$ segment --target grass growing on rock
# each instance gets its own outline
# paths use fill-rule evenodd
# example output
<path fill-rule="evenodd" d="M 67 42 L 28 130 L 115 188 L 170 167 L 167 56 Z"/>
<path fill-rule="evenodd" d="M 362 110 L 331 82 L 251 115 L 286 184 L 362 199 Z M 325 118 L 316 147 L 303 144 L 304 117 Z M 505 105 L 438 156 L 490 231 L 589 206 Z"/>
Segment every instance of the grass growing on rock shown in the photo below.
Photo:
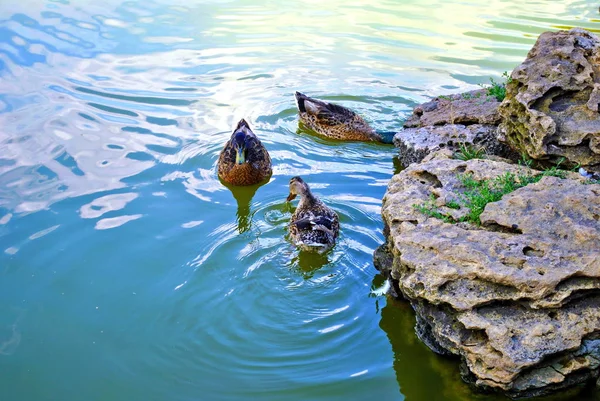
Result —
<path fill-rule="evenodd" d="M 460 209 L 461 207 L 460 203 L 454 200 L 449 200 L 451 201 L 446 202 L 446 206 L 449 208 L 454 209 Z"/>
<path fill-rule="evenodd" d="M 453 218 L 440 212 L 437 207 L 435 202 L 436 198 L 432 193 L 428 201 L 421 205 L 412 205 L 416 210 L 428 216 L 440 219 L 447 223 L 453 223 L 455 222 Z"/>
<path fill-rule="evenodd" d="M 525 186 L 539 181 L 546 176 L 552 176 L 562 178 L 566 178 L 566 171 L 558 169 L 558 165 L 545 170 L 540 173 L 535 175 L 521 174 L 515 175 L 514 173 L 508 172 L 493 179 L 482 180 L 480 181 L 474 179 L 472 174 L 464 174 L 457 176 L 465 189 L 463 193 L 457 194 L 457 200 L 448 201 L 445 206 L 451 209 L 460 209 L 464 208 L 468 209 L 468 213 L 457 220 L 449 214 L 442 212 L 436 204 L 435 196 L 432 194 L 427 202 L 421 205 L 412 205 L 416 210 L 428 216 L 440 219 L 447 223 L 466 222 L 481 226 L 480 216 L 488 203 L 499 201 L 505 195 Z"/>
<path fill-rule="evenodd" d="M 480 147 L 476 147 L 470 144 L 466 143 L 462 143 L 459 145 L 459 149 L 456 153 L 454 158 L 465 161 L 473 159 L 480 159 L 484 158 L 485 154 L 485 149 Z"/>
<path fill-rule="evenodd" d="M 490 77 L 491 86 L 486 87 L 488 95 L 496 98 L 499 102 L 503 101 L 506 96 L 506 84 L 511 83 L 512 79 L 506 70 L 502 75 L 504 82 L 498 82 L 491 78 Z"/>

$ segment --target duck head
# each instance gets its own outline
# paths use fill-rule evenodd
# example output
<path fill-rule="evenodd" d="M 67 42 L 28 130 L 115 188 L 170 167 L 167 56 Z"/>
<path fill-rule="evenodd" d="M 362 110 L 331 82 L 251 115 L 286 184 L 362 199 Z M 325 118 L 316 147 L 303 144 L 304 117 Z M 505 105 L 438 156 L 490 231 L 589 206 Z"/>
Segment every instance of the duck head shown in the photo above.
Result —
<path fill-rule="evenodd" d="M 253 134 L 247 122 L 243 118 L 238 123 L 232 135 L 232 140 L 233 146 L 236 152 L 236 156 L 235 161 L 238 165 L 245 163 L 246 161 L 247 150 L 249 146 L 252 139 Z"/>
<path fill-rule="evenodd" d="M 288 202 L 294 199 L 298 195 L 303 196 L 310 193 L 310 190 L 307 184 L 298 176 L 291 178 L 289 185 L 289 194 L 286 200 Z"/>

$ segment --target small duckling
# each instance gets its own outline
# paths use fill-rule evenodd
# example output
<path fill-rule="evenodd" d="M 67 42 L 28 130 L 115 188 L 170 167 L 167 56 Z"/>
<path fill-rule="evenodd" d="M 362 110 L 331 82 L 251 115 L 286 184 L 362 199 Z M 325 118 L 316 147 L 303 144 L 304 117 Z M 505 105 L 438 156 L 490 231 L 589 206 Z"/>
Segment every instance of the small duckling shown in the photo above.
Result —
<path fill-rule="evenodd" d="M 339 218 L 335 211 L 328 207 L 312 193 L 307 183 L 303 181 L 300 177 L 296 176 L 291 179 L 289 185 L 289 194 L 287 201 L 291 201 L 298 195 L 302 196 L 298 206 L 291 218 L 289 226 L 290 235 L 292 239 L 301 249 L 322 252 L 326 251 L 334 245 L 339 232 Z"/>
<path fill-rule="evenodd" d="M 377 132 L 360 116 L 351 110 L 339 105 L 322 101 L 317 99 L 311 98 L 299 92 L 295 92 L 295 96 L 300 119 L 305 126 L 321 135 L 331 138 L 340 140 L 361 141 L 373 141 L 387 143 L 392 143 L 394 132 Z"/>
<path fill-rule="evenodd" d="M 268 152 L 257 137 L 250 128 L 248 123 L 242 118 L 238 123 L 229 140 L 225 145 L 219 156 L 218 165 L 218 176 L 225 182 L 231 185 L 238 186 L 245 186 L 257 184 L 266 180 L 272 175 L 272 163 Z"/>

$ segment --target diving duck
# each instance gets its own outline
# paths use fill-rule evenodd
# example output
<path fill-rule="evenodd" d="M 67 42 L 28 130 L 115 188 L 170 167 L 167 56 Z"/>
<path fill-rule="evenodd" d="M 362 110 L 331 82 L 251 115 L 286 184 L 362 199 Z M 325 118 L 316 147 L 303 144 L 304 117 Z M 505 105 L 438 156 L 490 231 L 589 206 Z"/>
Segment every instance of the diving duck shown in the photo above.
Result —
<path fill-rule="evenodd" d="M 238 186 L 245 186 L 257 184 L 266 180 L 272 175 L 272 166 L 271 159 L 266 149 L 250 128 L 247 122 L 242 118 L 238 123 L 229 140 L 221 152 L 218 161 L 218 176 L 225 182 L 231 185 Z"/>
<path fill-rule="evenodd" d="M 339 218 L 335 211 L 328 207 L 312 193 L 307 183 L 303 181 L 300 177 L 296 176 L 291 179 L 289 183 L 289 194 L 287 201 L 291 201 L 298 195 L 302 196 L 298 205 L 291 218 L 289 226 L 289 230 L 291 238 L 301 249 L 322 252 L 326 251 L 334 245 L 339 232 Z"/>
<path fill-rule="evenodd" d="M 317 99 L 311 98 L 299 92 L 295 92 L 295 96 L 300 119 L 305 126 L 321 135 L 331 138 L 340 140 L 361 141 L 373 141 L 387 143 L 391 143 L 395 133 L 391 132 L 377 132 L 360 116 L 353 111 L 349 109 L 339 105 L 322 101 Z"/>

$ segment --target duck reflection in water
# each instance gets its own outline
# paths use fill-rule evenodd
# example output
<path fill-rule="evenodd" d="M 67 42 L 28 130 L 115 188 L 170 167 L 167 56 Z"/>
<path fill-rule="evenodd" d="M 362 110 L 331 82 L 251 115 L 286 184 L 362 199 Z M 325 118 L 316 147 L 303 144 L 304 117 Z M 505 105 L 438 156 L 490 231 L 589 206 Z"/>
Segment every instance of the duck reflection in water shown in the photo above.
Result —
<path fill-rule="evenodd" d="M 312 278 L 317 271 L 332 262 L 330 256 L 331 256 L 332 250 L 322 253 L 304 250 L 299 250 L 296 255 L 293 256 L 290 262 L 290 266 L 301 274 L 305 280 Z"/>
<path fill-rule="evenodd" d="M 236 221 L 238 225 L 238 231 L 240 234 L 250 230 L 252 223 L 252 219 L 254 212 L 251 212 L 251 202 L 257 190 L 265 183 L 248 186 L 233 186 L 223 182 L 221 183 L 230 190 L 237 203 Z"/>

